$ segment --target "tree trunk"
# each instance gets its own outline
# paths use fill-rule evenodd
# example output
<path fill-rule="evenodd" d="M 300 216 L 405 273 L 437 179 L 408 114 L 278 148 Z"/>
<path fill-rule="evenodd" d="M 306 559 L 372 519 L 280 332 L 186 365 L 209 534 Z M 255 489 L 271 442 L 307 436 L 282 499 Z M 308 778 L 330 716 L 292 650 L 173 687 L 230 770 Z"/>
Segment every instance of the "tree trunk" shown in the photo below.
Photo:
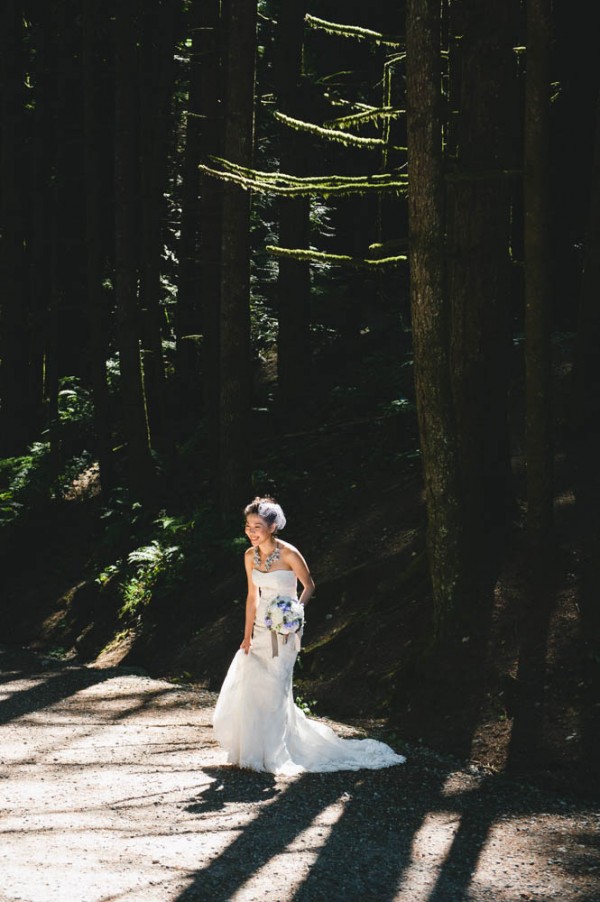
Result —
<path fill-rule="evenodd" d="M 201 19 L 202 11 L 218 7 L 219 3 L 194 0 L 189 9 L 189 27 L 191 31 L 191 45 L 189 65 L 188 93 L 185 126 L 185 141 L 182 170 L 181 231 L 178 249 L 178 286 L 175 324 L 176 340 L 176 378 L 179 407 L 177 417 L 183 435 L 187 435 L 198 416 L 202 394 L 201 385 L 200 351 L 202 331 L 200 304 L 201 285 L 198 240 L 200 228 L 200 180 L 198 165 L 202 157 L 201 144 L 203 110 L 200 101 L 203 82 L 203 52 L 207 36 Z"/>
<path fill-rule="evenodd" d="M 222 515 L 227 522 L 242 505 L 249 488 L 250 464 L 250 419 L 251 387 L 249 298 L 250 286 L 249 232 L 250 222 L 250 196 L 237 186 L 225 184 L 223 194 L 223 224 L 221 258 L 220 375 L 219 480 Z M 254 90 L 256 38 L 256 0 L 229 0 L 226 6 L 227 42 L 226 69 L 226 90 L 224 155 L 228 160 L 248 166 L 252 165 Z"/>
<path fill-rule="evenodd" d="M 439 3 L 434 0 L 409 0 L 407 7 L 407 107 L 409 194 L 409 264 L 416 395 L 428 522 L 427 538 L 434 607 L 434 637 L 438 644 L 459 625 L 460 601 L 459 593 L 463 574 L 461 554 L 461 520 L 457 450 L 452 408 L 449 361 L 449 306 L 446 292 L 444 266 L 444 218 L 440 86 Z"/>
<path fill-rule="evenodd" d="M 198 166 L 202 159 L 221 152 L 222 128 L 221 24 L 219 0 L 195 0 L 190 9 L 191 46 L 185 145 L 183 167 L 181 238 L 178 251 L 179 273 L 176 319 L 176 379 L 181 402 L 178 414 L 184 436 L 195 429 L 203 412 L 209 424 L 206 432 L 210 458 L 217 467 L 219 387 L 219 357 L 218 346 L 220 294 L 221 210 L 221 184 L 214 179 L 200 176 Z"/>
<path fill-rule="evenodd" d="M 550 245 L 550 170 L 549 166 L 551 74 L 550 70 L 551 10 L 550 0 L 529 0 L 527 7 L 527 59 L 525 103 L 524 162 L 524 197 L 525 297 L 526 437 L 528 532 L 532 545 L 543 546 L 548 540 L 552 529 L 553 513 L 553 442 L 551 416 L 550 314 L 552 295 L 552 265 Z"/>
<path fill-rule="evenodd" d="M 176 12 L 173 0 L 154 0 L 142 6 L 141 44 L 139 56 L 140 116 L 140 189 L 141 209 L 140 232 L 140 305 L 142 317 L 144 386 L 150 430 L 154 447 L 164 454 L 170 446 L 170 431 L 167 421 L 167 388 L 162 346 L 163 321 L 164 317 L 160 304 L 161 291 L 160 266 L 162 247 L 161 233 L 167 165 L 168 136 L 171 122 L 171 100 L 174 73 L 173 66 Z"/>
<path fill-rule="evenodd" d="M 83 31 L 84 129 L 85 202 L 86 216 L 87 289 L 90 330 L 89 350 L 90 354 L 89 368 L 94 408 L 94 421 L 102 491 L 107 492 L 114 486 L 115 478 L 111 436 L 112 430 L 106 369 L 106 361 L 108 357 L 108 313 L 106 296 L 102 284 L 103 269 L 102 214 L 102 178 L 99 154 L 101 143 L 100 117 L 98 107 L 99 69 L 95 37 L 98 31 L 97 6 L 93 0 L 83 0 Z"/>
<path fill-rule="evenodd" d="M 283 415 L 296 419 L 305 412 L 308 401 L 307 384 L 310 384 L 309 307 L 311 280 L 309 263 L 280 259 L 278 265 L 278 308 L 279 314 L 277 351 L 279 404 Z M 278 108 L 286 114 L 303 119 L 306 112 L 303 108 L 301 85 L 302 70 L 304 19 L 306 8 L 306 0 L 283 0 L 279 8 L 274 67 L 274 79 L 278 89 Z M 308 248 L 310 236 L 310 200 L 305 198 L 279 200 L 279 243 L 281 247 Z M 307 159 L 310 145 L 305 136 L 282 125 L 280 129 L 280 171 L 300 176 L 308 173 Z"/>
<path fill-rule="evenodd" d="M 570 461 L 573 468 L 579 541 L 579 585 L 580 635 L 582 640 L 586 711 L 582 719 L 582 764 L 588 774 L 599 776 L 598 746 L 600 738 L 600 723 L 597 713 L 600 706 L 600 660 L 597 653 L 600 646 L 600 608 L 597 589 L 600 578 L 600 562 L 597 554 L 600 541 L 600 474 L 598 468 L 600 453 L 600 368 L 597 363 L 600 337 L 600 92 L 596 104 L 596 132 L 589 204 L 589 220 L 586 241 L 574 365 L 572 425 L 575 441 L 570 450 Z"/>
<path fill-rule="evenodd" d="M 25 73 L 23 55 L 23 9 L 18 0 L 6 0 L 0 22 L 0 82 L 2 94 L 1 123 L 1 147 L 0 268 L 2 283 L 0 318 L 0 447 L 2 455 L 22 454 L 31 436 L 31 429 L 28 392 L 29 372 L 29 353 L 27 327 L 28 294 L 27 289 L 25 247 L 25 211 L 27 207 L 25 196 L 25 102 L 24 91 Z"/>
<path fill-rule="evenodd" d="M 83 109 L 81 43 L 81 20 L 68 2 L 53 2 L 52 25 L 54 31 L 56 80 L 53 101 L 53 112 L 56 137 L 53 174 L 55 231 L 55 299 L 57 371 L 58 377 L 76 375 L 88 380 L 89 311 L 85 302 L 86 295 L 85 198 L 82 188 L 84 182 L 83 127 Z"/>
<path fill-rule="evenodd" d="M 200 313 L 203 337 L 201 360 L 208 456 L 211 468 L 217 470 L 219 465 L 220 351 L 221 269 L 221 249 L 223 230 L 223 187 L 219 181 L 205 176 L 200 179 L 200 189 L 198 258 L 200 262 Z M 220 3 L 215 0 L 202 3 L 201 18 L 201 84 L 200 103 L 203 114 L 201 121 L 200 154 L 204 157 L 222 152 L 224 139 L 223 86 L 224 76 L 224 31 Z"/>
<path fill-rule="evenodd" d="M 584 440 L 590 435 L 600 434 L 600 368 L 598 364 L 597 354 L 600 343 L 600 138 L 600 91 L 596 101 L 596 129 L 587 232 L 578 317 L 574 362 L 572 425 L 579 437 Z"/>
<path fill-rule="evenodd" d="M 500 173 L 512 166 L 513 129 L 511 123 L 516 120 L 514 50 L 516 39 L 511 1 L 496 5 L 491 11 L 478 0 L 455 0 L 451 5 L 451 33 L 460 35 L 460 40 L 452 44 L 453 56 L 450 62 L 458 96 L 450 96 L 450 108 L 458 111 L 453 138 L 455 142 L 455 168 L 448 189 L 447 227 L 448 239 L 448 289 L 452 312 L 451 343 L 451 371 L 465 518 L 466 541 L 472 550 L 472 572 L 476 589 L 478 563 L 483 566 L 493 545 L 498 544 L 498 529 L 505 525 L 510 483 L 510 465 L 508 431 L 508 357 L 510 349 L 510 224 L 511 182 Z"/>
<path fill-rule="evenodd" d="M 115 24 L 115 236 L 116 242 L 115 257 L 118 337 L 120 369 L 122 426 L 127 445 L 127 459 L 129 471 L 129 484 L 134 498 L 148 498 L 152 488 L 153 469 L 142 379 L 139 312 L 137 304 L 137 226 L 135 202 L 136 192 L 135 140 L 136 104 L 136 56 L 135 7 L 133 0 L 123 0 L 116 9 Z"/>
<path fill-rule="evenodd" d="M 29 332 L 30 344 L 30 363 L 29 388 L 35 432 L 41 431 L 44 425 L 45 375 L 45 357 L 47 348 L 48 298 L 52 289 L 53 197 L 52 180 L 56 138 L 54 118 L 52 113 L 53 93 L 56 89 L 56 73 L 53 65 L 56 38 L 52 28 L 53 10 L 50 3 L 32 6 L 31 15 L 33 40 L 36 50 L 32 72 L 34 103 L 32 131 L 31 204 L 30 296 L 31 300 Z"/>

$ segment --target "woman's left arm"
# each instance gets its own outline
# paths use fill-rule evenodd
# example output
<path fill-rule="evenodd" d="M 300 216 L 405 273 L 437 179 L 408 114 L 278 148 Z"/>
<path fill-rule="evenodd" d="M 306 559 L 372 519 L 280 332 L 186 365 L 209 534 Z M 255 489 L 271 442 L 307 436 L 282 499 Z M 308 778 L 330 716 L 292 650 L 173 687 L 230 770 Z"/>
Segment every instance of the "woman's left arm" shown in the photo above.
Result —
<path fill-rule="evenodd" d="M 307 564 L 304 558 L 297 549 L 289 548 L 288 551 L 289 556 L 287 562 L 299 581 L 303 585 L 303 590 L 299 597 L 299 601 L 304 605 L 306 605 L 314 593 L 315 585 Z"/>

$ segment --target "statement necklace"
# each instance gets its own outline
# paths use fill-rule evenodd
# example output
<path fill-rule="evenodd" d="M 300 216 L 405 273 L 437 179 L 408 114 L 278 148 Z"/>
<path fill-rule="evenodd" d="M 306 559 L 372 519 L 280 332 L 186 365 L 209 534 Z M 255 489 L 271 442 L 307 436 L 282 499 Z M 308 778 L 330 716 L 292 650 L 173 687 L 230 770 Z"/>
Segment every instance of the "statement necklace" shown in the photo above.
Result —
<path fill-rule="evenodd" d="M 274 550 L 268 555 L 266 557 L 263 564 L 264 572 L 268 572 L 274 563 L 280 560 L 280 548 L 276 540 Z M 257 569 L 261 570 L 261 560 L 259 547 L 257 546 L 254 550 L 254 563 Z"/>

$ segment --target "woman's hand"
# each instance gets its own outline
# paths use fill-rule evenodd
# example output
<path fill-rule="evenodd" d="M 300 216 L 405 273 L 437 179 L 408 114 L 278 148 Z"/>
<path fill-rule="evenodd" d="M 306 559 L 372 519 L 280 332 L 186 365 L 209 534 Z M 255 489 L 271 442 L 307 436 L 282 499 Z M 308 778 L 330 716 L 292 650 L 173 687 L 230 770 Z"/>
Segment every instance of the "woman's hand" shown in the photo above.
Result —
<path fill-rule="evenodd" d="M 251 637 L 244 637 L 244 638 L 239 648 L 243 650 L 245 654 L 248 654 L 251 646 Z"/>

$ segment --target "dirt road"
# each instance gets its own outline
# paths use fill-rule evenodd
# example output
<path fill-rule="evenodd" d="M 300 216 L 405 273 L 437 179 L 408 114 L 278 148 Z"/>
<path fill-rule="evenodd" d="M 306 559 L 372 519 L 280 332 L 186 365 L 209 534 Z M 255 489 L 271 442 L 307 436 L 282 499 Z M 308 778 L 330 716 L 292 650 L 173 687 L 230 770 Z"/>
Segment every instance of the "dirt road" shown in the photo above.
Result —
<path fill-rule="evenodd" d="M 419 748 L 402 748 L 408 764 L 378 772 L 346 772 L 281 779 L 229 768 L 212 737 L 211 718 L 215 695 L 118 669 L 71 668 L 0 647 L 0 899 L 6 902 L 143 902 L 335 900 L 375 900 L 379 902 L 514 902 L 525 900 L 598 902 L 600 898 L 599 813 L 596 803 L 558 798 L 489 773 L 463 771 L 456 762 Z M 356 735 L 348 726 L 332 724 L 345 735 Z"/>

